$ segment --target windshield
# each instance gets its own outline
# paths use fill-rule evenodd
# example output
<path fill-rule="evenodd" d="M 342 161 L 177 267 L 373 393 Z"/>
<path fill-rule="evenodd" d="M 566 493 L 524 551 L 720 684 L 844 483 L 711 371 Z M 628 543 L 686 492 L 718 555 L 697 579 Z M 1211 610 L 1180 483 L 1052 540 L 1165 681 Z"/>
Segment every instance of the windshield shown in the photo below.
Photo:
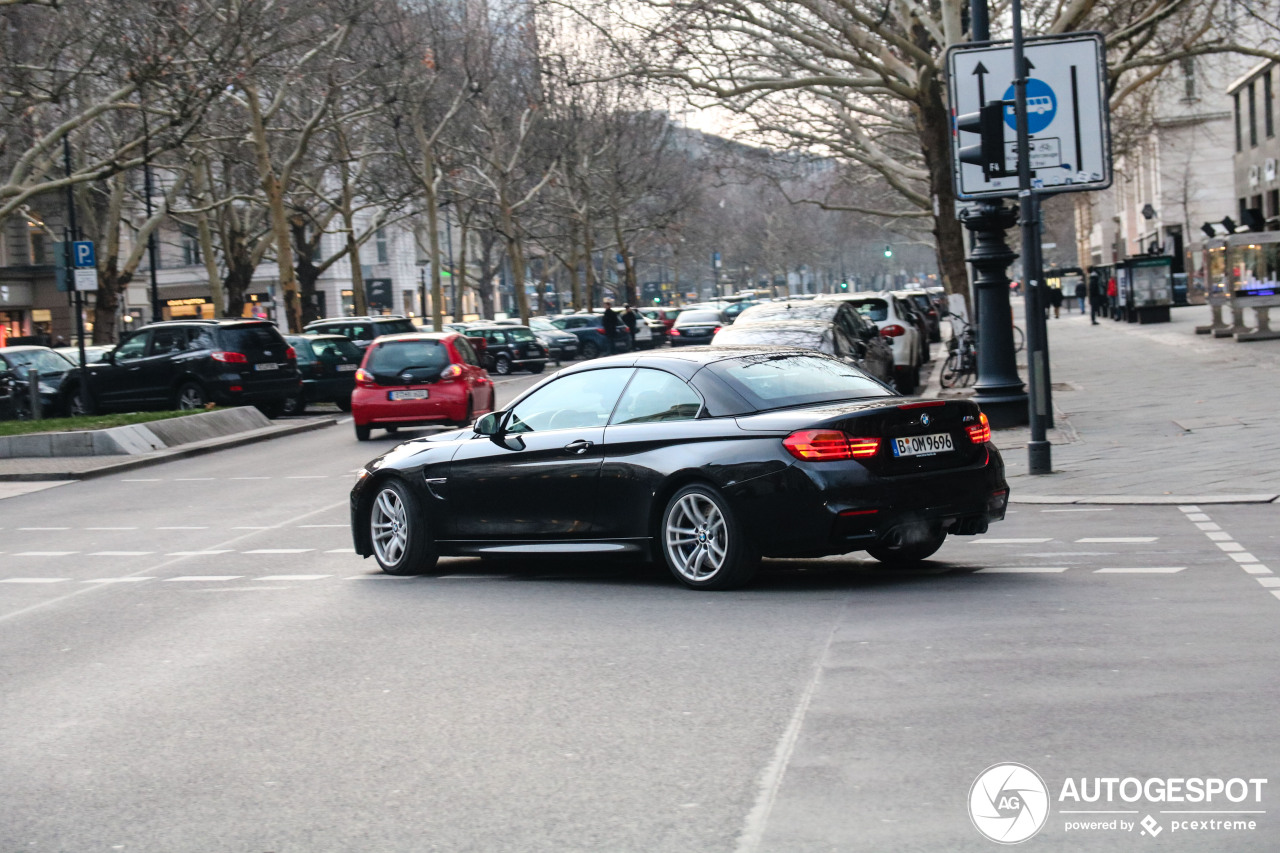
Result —
<path fill-rule="evenodd" d="M 856 302 L 854 304 L 859 313 L 872 322 L 882 322 L 888 319 L 888 304 L 884 300 L 878 299 L 870 299 Z"/>
<path fill-rule="evenodd" d="M 537 339 L 529 329 L 522 327 L 514 327 L 509 330 L 510 335 L 513 340 L 517 342 L 529 342 Z"/>
<path fill-rule="evenodd" d="M 788 354 L 784 355 L 761 355 L 722 361 L 707 367 L 731 386 L 757 409 L 761 410 L 869 397 L 888 397 L 893 393 L 860 370 L 837 360 L 816 356 Z"/>
<path fill-rule="evenodd" d="M 408 340 L 390 342 L 379 345 L 372 353 L 368 365 L 370 371 L 377 374 L 391 374 L 410 368 L 435 368 L 442 369 L 449 364 L 448 352 L 437 340 Z"/>
<path fill-rule="evenodd" d="M 399 320 L 381 321 L 376 322 L 376 330 L 378 335 L 384 335 L 408 333 L 413 333 L 418 331 L 416 327 L 410 320 L 404 319 Z"/>
<path fill-rule="evenodd" d="M 37 349 L 5 353 L 5 358 L 11 367 L 25 369 L 33 366 L 41 373 L 49 373 L 64 372 L 75 366 L 65 358 L 52 350 L 43 350 Z"/>
<path fill-rule="evenodd" d="M 529 325 L 532 329 L 539 331 L 559 331 L 558 327 L 554 325 L 551 321 L 545 319 L 535 318 L 531 318 Z"/>
<path fill-rule="evenodd" d="M 748 308 L 741 313 L 736 321 L 736 325 L 766 321 L 795 320 L 831 320 L 839 309 L 839 304 L 810 302 L 792 302 L 790 303 L 772 303 L 755 305 Z"/>

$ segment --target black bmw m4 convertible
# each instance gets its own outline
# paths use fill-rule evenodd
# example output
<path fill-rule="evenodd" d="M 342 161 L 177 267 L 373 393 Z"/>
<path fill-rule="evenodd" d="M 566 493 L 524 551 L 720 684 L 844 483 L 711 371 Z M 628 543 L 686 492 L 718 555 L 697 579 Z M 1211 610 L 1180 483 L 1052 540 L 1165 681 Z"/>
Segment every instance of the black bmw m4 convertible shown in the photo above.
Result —
<path fill-rule="evenodd" d="M 687 348 L 598 359 L 562 370 L 527 391 L 506 409 L 483 416 L 473 427 L 409 441 L 366 464 L 350 497 L 355 550 L 394 575 L 427 572 L 441 555 L 632 555 L 665 562 L 678 580 L 695 589 L 728 589 L 750 581 L 762 557 L 819 556 L 863 551 L 888 564 L 910 564 L 931 556 L 950 534 L 977 534 L 1004 517 L 1008 496 L 1001 456 L 992 443 L 986 418 L 972 401 L 908 398 L 896 393 L 847 362 L 806 350 L 755 346 L 750 348 Z"/>

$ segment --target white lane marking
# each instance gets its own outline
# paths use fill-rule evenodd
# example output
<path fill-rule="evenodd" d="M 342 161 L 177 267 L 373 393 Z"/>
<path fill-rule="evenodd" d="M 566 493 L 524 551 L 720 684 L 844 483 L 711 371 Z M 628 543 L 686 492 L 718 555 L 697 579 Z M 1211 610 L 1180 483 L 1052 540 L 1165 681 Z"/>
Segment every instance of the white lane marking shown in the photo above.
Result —
<path fill-rule="evenodd" d="M 7 578 L 0 581 L 0 583 L 29 584 L 39 584 L 56 583 L 68 580 L 67 578 Z"/>
<path fill-rule="evenodd" d="M 1051 538 L 1046 537 L 1044 538 L 981 538 L 973 541 L 969 544 L 1039 544 L 1052 541 Z"/>
<path fill-rule="evenodd" d="M 1220 542 L 1215 543 L 1223 552 L 1240 552 L 1244 551 L 1244 546 L 1235 542 Z"/>
<path fill-rule="evenodd" d="M 127 583 L 147 581 L 156 579 L 153 577 L 133 576 L 127 577 L 90 579 L 82 581 L 82 583 L 93 583 L 97 584 L 118 583 Z"/>
<path fill-rule="evenodd" d="M 1196 522 L 1196 527 L 1203 531 L 1215 531 L 1222 530 L 1218 524 L 1211 522 Z"/>
<path fill-rule="evenodd" d="M 1211 520 L 1207 514 L 1201 513 L 1188 513 L 1186 517 L 1189 521 L 1198 522 L 1206 522 Z"/>
<path fill-rule="evenodd" d="M 1272 576 L 1273 577 L 1263 577 L 1255 578 L 1259 584 L 1265 587 L 1280 587 L 1280 578 Z"/>
<path fill-rule="evenodd" d="M 1121 573 L 1125 574 L 1140 573 L 1150 573 L 1169 574 L 1184 571 L 1186 567 L 1137 567 L 1135 568 L 1104 568 L 1098 569 L 1093 573 Z"/>
<path fill-rule="evenodd" d="M 1207 532 L 1205 535 L 1212 541 L 1232 541 L 1232 536 L 1228 533 L 1220 531 L 1216 531 L 1214 532 Z"/>
<path fill-rule="evenodd" d="M 20 527 L 16 530 L 23 531 L 66 531 L 72 529 L 68 527 Z"/>
<path fill-rule="evenodd" d="M 1196 513 L 1200 512 L 1200 507 L 1193 505 L 1184 505 L 1177 508 L 1185 513 Z"/>
<path fill-rule="evenodd" d="M 233 552 L 229 549 L 221 549 L 219 550 L 199 550 L 181 551 L 167 552 L 164 556 L 177 557 L 189 557 L 194 556 L 217 555 Z"/>
<path fill-rule="evenodd" d="M 98 531 L 130 531 L 137 530 L 137 527 L 86 527 L 85 530 Z"/>
<path fill-rule="evenodd" d="M 238 579 L 244 576 L 179 576 L 165 579 L 165 582 L 217 582 Z"/>
<path fill-rule="evenodd" d="M 345 424 L 351 422 L 353 419 L 353 417 L 346 417 L 336 421 L 337 425 Z"/>
<path fill-rule="evenodd" d="M 307 553 L 315 549 L 303 548 L 305 549 L 255 549 L 241 552 L 247 554 L 296 554 Z"/>
<path fill-rule="evenodd" d="M 23 552 L 17 552 L 12 556 L 67 556 L 80 553 L 76 551 L 27 551 Z"/>
<path fill-rule="evenodd" d="M 1106 543 L 1113 544 L 1133 544 L 1148 543 L 1157 541 L 1158 537 L 1087 537 L 1074 540 L 1080 544 L 1102 544 Z"/>
<path fill-rule="evenodd" d="M 988 573 L 1058 573 L 1067 571 L 1067 567 L 984 567 L 977 572 Z"/>
<path fill-rule="evenodd" d="M 1240 566 L 1248 573 L 1256 575 L 1263 574 L 1271 574 L 1271 571 L 1267 566 L 1260 564 L 1248 564 Z"/>
<path fill-rule="evenodd" d="M 1272 592 L 1273 596 L 1275 596 L 1280 599 L 1280 590 L 1273 590 Z"/>
<path fill-rule="evenodd" d="M 206 526 L 161 526 L 154 529 L 159 530 L 205 530 L 209 528 Z"/>
<path fill-rule="evenodd" d="M 300 525 L 298 529 L 309 529 L 332 528 L 346 528 L 350 526 L 349 524 L 313 524 L 309 525 Z"/>
<path fill-rule="evenodd" d="M 149 551 L 101 551 L 97 552 L 92 552 L 87 556 L 145 556 L 154 553 Z"/>
<path fill-rule="evenodd" d="M 1043 509 L 1039 512 L 1046 513 L 1060 513 L 1099 512 L 1111 512 L 1114 508 L 1067 508 L 1063 509 Z"/>
<path fill-rule="evenodd" d="M 315 575 L 300 575 L 276 575 L 264 576 L 256 578 L 257 581 L 277 581 L 300 580 L 316 580 L 330 577 L 330 575 L 319 574 Z"/>
<path fill-rule="evenodd" d="M 1255 563 L 1260 562 L 1255 556 L 1247 552 L 1243 552 L 1241 553 L 1234 553 L 1228 554 L 1232 559 L 1239 563 Z"/>

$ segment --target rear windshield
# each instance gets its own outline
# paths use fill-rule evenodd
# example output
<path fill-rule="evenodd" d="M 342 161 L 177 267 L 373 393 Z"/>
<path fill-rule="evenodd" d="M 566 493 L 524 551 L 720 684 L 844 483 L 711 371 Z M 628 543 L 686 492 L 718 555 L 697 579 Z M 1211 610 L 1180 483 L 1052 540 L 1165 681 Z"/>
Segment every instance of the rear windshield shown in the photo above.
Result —
<path fill-rule="evenodd" d="M 404 319 L 398 320 L 378 321 L 376 324 L 376 330 L 378 335 L 385 335 L 417 332 L 418 330 L 411 320 Z"/>
<path fill-rule="evenodd" d="M 529 329 L 522 327 L 516 327 L 509 330 L 510 335 L 513 340 L 519 342 L 524 342 L 535 341 L 536 337 Z"/>
<path fill-rule="evenodd" d="M 220 345 L 227 350 L 244 353 L 259 352 L 266 350 L 281 351 L 286 347 L 282 336 L 274 326 L 265 324 L 227 327 L 218 331 Z"/>
<path fill-rule="evenodd" d="M 395 373 L 410 368 L 437 368 L 442 369 L 449 364 L 448 352 L 440 341 L 433 340 L 390 341 L 376 347 L 370 357 L 368 368 L 373 372 L 379 374 Z"/>
<path fill-rule="evenodd" d="M 312 350 L 318 360 L 325 361 L 359 363 L 363 356 L 362 350 L 350 340 L 345 338 L 330 338 L 328 339 L 314 339 L 310 341 Z"/>
<path fill-rule="evenodd" d="M 788 325 L 777 326 L 765 324 L 749 324 L 745 326 L 735 325 L 724 329 L 715 336 L 715 346 L 734 345 L 771 345 L 795 347 L 818 350 L 822 348 L 823 331 L 819 329 Z"/>
<path fill-rule="evenodd" d="M 774 303 L 755 305 L 743 311 L 737 319 L 737 323 L 765 321 L 798 320 L 828 320 L 834 317 L 839 308 L 838 303 L 796 302 L 792 303 Z"/>
<path fill-rule="evenodd" d="M 888 319 L 888 304 L 883 300 L 875 299 L 854 302 L 857 311 L 872 322 L 882 322 Z"/>
<path fill-rule="evenodd" d="M 690 310 L 682 313 L 679 318 L 680 325 L 685 325 L 691 323 L 717 323 L 721 322 L 721 316 L 717 311 L 703 310 Z"/>
<path fill-rule="evenodd" d="M 834 359 L 815 356 L 789 354 L 785 355 L 760 355 L 718 362 L 707 367 L 731 386 L 758 410 L 770 409 L 859 398 L 892 396 L 892 392 L 856 368 Z"/>

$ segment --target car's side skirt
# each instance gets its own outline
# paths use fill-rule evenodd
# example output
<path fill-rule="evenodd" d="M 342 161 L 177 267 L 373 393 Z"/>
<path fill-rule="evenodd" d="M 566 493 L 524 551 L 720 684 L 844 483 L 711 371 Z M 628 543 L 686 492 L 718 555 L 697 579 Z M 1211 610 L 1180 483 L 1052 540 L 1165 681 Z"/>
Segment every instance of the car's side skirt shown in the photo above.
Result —
<path fill-rule="evenodd" d="M 437 540 L 436 545 L 441 554 L 450 555 L 534 556 L 541 555 L 634 554 L 647 552 L 651 544 L 648 538 L 615 540 L 580 540 L 549 542 L 545 541 L 483 540 Z"/>

